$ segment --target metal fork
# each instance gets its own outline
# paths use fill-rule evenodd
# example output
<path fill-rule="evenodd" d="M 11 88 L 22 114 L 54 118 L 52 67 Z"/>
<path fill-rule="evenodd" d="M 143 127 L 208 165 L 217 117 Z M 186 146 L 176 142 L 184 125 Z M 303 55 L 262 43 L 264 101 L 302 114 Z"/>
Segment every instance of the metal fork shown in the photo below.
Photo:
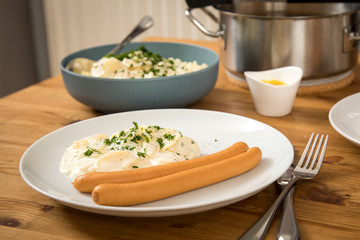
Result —
<path fill-rule="evenodd" d="M 327 134 L 324 141 L 324 135 L 321 136 L 319 141 L 319 134 L 316 134 L 314 142 L 314 134 L 313 132 L 302 155 L 298 163 L 293 172 L 293 176 L 288 184 L 283 190 L 273 204 L 260 220 L 244 234 L 237 240 L 259 240 L 264 238 L 270 224 L 274 216 L 276 211 L 281 203 L 288 193 L 296 181 L 303 179 L 313 179 L 318 173 L 322 164 L 325 155 L 328 138 Z M 321 153 L 318 159 L 318 156 L 321 149 Z M 315 155 L 314 153 L 315 147 L 316 148 Z M 306 157 L 306 162 L 304 162 Z"/>

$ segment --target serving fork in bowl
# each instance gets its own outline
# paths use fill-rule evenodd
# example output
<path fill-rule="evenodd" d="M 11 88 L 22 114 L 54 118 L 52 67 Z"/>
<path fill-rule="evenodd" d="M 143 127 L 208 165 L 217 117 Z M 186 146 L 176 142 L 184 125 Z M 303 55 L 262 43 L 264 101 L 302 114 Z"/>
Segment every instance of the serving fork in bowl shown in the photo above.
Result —
<path fill-rule="evenodd" d="M 312 134 L 300 159 L 293 172 L 291 179 L 287 185 L 280 194 L 276 200 L 273 204 L 260 220 L 254 225 L 243 235 L 237 239 L 242 240 L 259 240 L 264 238 L 270 224 L 274 216 L 276 211 L 295 183 L 297 181 L 301 179 L 311 179 L 315 178 L 319 171 L 323 161 L 325 154 L 328 140 L 328 136 L 321 135 L 319 140 L 319 134 Z"/>

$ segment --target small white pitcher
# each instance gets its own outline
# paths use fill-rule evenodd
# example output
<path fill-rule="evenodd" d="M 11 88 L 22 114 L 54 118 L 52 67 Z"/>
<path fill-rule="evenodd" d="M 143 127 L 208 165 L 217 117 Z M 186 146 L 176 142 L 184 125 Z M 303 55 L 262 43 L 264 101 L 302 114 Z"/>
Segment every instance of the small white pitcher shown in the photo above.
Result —
<path fill-rule="evenodd" d="M 260 114 L 265 116 L 278 117 L 286 115 L 291 112 L 297 92 L 303 73 L 302 68 L 295 66 L 285 67 L 263 71 L 249 71 L 245 72 L 245 76 L 254 101 L 256 111 Z M 286 85 L 273 85 L 262 81 L 265 80 L 273 80 L 280 81 Z"/>

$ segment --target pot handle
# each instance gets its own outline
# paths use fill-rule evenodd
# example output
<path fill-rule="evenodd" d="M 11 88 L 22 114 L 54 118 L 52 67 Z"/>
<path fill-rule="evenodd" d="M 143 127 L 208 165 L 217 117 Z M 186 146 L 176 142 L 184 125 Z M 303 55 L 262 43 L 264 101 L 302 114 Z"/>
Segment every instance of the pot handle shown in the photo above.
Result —
<path fill-rule="evenodd" d="M 351 26 L 349 26 L 344 28 L 343 41 L 343 51 L 346 52 L 352 51 L 356 49 L 360 40 L 360 32 L 355 32 L 351 30 Z"/>
<path fill-rule="evenodd" d="M 349 37 L 350 40 L 355 41 L 359 41 L 360 39 L 360 33 L 358 32 L 350 32 L 348 37 Z"/>
<path fill-rule="evenodd" d="M 224 27 L 220 22 L 218 18 L 208 10 L 205 8 L 200 8 L 203 12 L 207 14 L 214 22 L 218 23 L 220 27 L 219 30 L 215 31 L 211 31 L 209 30 L 194 17 L 191 12 L 193 9 L 194 8 L 189 8 L 185 10 L 185 14 L 193 24 L 205 34 L 208 36 L 212 37 L 216 37 L 216 38 L 224 35 Z"/>

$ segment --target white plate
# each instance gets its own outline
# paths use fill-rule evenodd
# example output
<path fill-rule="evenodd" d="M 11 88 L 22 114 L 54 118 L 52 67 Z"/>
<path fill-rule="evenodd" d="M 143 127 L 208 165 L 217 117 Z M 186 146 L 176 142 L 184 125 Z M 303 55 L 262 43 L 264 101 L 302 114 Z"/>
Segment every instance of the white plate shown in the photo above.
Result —
<path fill-rule="evenodd" d="M 291 164 L 294 154 L 292 145 L 286 137 L 278 131 L 263 123 L 241 116 L 219 112 L 203 110 L 179 109 L 164 109 L 162 110 L 149 110 L 118 113 L 94 118 L 75 123 L 57 130 L 43 137 L 34 143 L 22 156 L 19 167 L 21 175 L 27 184 L 39 192 L 60 202 L 65 205 L 86 211 L 109 215 L 139 217 L 152 217 L 176 215 L 193 213 L 218 208 L 244 199 L 262 190 L 282 175 Z M 202 154 L 209 154 L 223 149 L 238 141 L 244 141 L 250 146 L 259 146 L 263 153 L 263 158 L 257 167 L 241 175 L 213 185 L 154 202 L 126 207 L 99 206 L 93 203 L 90 194 L 79 193 L 72 185 L 69 179 L 59 172 L 60 159 L 66 147 L 74 141 L 93 134 L 102 133 L 110 134 L 131 126 L 134 120 L 140 125 L 147 124 L 174 128 L 180 130 L 182 134 L 193 138 L 199 143 Z"/>
<path fill-rule="evenodd" d="M 332 126 L 337 132 L 354 144 L 360 147 L 360 93 L 356 93 L 345 98 L 336 103 L 331 109 L 329 113 L 329 119 Z"/>

